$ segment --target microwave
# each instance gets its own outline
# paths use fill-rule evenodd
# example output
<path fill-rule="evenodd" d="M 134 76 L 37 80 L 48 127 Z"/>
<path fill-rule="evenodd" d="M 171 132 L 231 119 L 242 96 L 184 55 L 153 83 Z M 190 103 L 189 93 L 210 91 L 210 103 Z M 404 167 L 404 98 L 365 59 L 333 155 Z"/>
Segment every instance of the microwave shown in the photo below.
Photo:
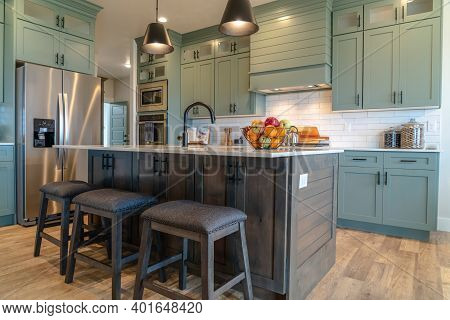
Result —
<path fill-rule="evenodd" d="M 138 108 L 137 112 L 139 113 L 143 112 L 162 111 L 167 111 L 168 107 L 168 84 L 167 79 L 163 81 L 153 82 L 139 85 L 138 94 Z"/>

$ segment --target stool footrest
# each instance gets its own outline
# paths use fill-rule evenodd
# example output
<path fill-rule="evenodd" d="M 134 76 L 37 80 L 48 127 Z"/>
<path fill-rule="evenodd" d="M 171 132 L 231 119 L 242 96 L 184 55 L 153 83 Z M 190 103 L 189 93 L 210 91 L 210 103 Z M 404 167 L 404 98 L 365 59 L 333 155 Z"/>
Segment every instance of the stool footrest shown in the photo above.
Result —
<path fill-rule="evenodd" d="M 232 288 L 236 285 L 238 284 L 245 279 L 245 275 L 244 271 L 233 278 L 222 286 L 216 290 L 214 291 L 214 295 L 215 299 L 222 295 L 224 293 Z"/>
<path fill-rule="evenodd" d="M 156 283 L 153 280 L 149 279 L 148 280 L 144 280 L 144 287 L 168 298 L 174 300 L 193 300 L 193 299 L 187 296 L 175 291 L 166 288 Z"/>
<path fill-rule="evenodd" d="M 78 252 L 74 253 L 75 258 L 79 260 L 92 266 L 110 273 L 112 272 L 112 268 L 111 266 L 107 264 L 94 259 L 85 255 L 81 253 L 76 253 Z"/>
<path fill-rule="evenodd" d="M 46 233 L 42 232 L 40 234 L 42 238 L 46 240 L 59 247 L 61 247 L 61 241 L 58 239 Z"/>
<path fill-rule="evenodd" d="M 133 254 L 132 254 L 128 256 L 122 258 L 122 266 L 123 266 L 138 260 L 139 254 L 140 253 L 135 253 Z"/>
<path fill-rule="evenodd" d="M 182 260 L 182 258 L 183 256 L 182 253 L 175 255 L 159 262 L 152 265 L 148 267 L 147 271 L 147 275 L 151 273 L 167 266 L 178 261 Z"/>

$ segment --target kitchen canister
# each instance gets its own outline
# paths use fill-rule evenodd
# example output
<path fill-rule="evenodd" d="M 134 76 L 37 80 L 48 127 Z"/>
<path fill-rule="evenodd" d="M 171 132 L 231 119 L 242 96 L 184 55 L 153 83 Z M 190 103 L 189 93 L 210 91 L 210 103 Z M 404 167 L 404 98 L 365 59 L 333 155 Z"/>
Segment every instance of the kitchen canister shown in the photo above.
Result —
<path fill-rule="evenodd" d="M 392 127 L 390 128 L 384 132 L 384 148 L 390 149 L 399 148 L 401 147 L 401 128 L 398 128 Z"/>
<path fill-rule="evenodd" d="M 411 119 L 411 121 L 403 125 L 402 124 L 401 137 L 401 149 L 424 149 L 424 124 L 419 123 L 414 120 L 416 119 Z"/>

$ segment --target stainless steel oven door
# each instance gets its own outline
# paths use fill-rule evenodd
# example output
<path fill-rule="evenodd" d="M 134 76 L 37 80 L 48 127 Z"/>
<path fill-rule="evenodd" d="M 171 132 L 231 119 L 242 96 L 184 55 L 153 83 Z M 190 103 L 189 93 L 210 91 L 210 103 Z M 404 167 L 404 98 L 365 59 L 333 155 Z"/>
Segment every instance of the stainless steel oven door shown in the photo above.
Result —
<path fill-rule="evenodd" d="M 138 99 L 138 108 L 137 112 L 165 111 L 168 109 L 167 97 L 168 91 L 168 85 L 167 80 L 163 81 L 148 83 L 140 85 L 138 90 L 139 94 Z"/>
<path fill-rule="evenodd" d="M 167 142 L 167 119 L 166 114 L 148 114 L 144 115 L 138 115 L 138 133 L 139 145 L 165 145 Z"/>

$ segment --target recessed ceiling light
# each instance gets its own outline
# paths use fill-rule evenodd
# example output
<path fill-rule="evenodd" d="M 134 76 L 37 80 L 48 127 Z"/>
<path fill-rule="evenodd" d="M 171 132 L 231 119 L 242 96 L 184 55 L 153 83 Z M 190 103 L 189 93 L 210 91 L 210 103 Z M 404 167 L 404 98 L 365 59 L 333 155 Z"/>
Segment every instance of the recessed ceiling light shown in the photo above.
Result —
<path fill-rule="evenodd" d="M 129 63 L 125 63 L 124 66 L 125 68 L 130 69 L 131 68 L 131 64 Z"/>
<path fill-rule="evenodd" d="M 167 18 L 163 17 L 159 17 L 158 20 L 160 23 L 165 23 L 169 20 Z"/>

